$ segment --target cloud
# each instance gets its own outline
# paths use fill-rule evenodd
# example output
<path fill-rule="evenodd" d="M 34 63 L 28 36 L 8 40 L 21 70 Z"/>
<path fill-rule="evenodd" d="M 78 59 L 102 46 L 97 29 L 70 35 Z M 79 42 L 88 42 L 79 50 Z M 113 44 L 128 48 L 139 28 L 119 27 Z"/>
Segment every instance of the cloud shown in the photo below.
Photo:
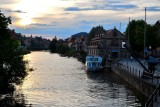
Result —
<path fill-rule="evenodd" d="M 51 22 L 50 24 L 38 23 L 33 23 L 26 26 L 28 28 L 51 28 L 56 26 L 57 22 Z"/>
<path fill-rule="evenodd" d="M 33 23 L 28 25 L 32 26 L 50 26 L 47 24 L 35 23 Z"/>
<path fill-rule="evenodd" d="M 24 12 L 20 10 L 16 10 L 12 12 L 21 13 L 26 13 L 28 12 Z"/>
<path fill-rule="evenodd" d="M 119 28 L 120 21 L 122 24 L 122 29 L 125 29 L 126 24 L 124 28 L 123 23 L 127 24 L 128 22 L 128 17 L 131 17 L 131 19 L 144 19 L 144 8 L 147 7 L 147 12 L 148 10 L 147 17 L 147 23 L 153 24 L 159 19 L 160 9 L 160 1 L 158 0 L 154 0 L 154 2 L 150 0 L 41 0 L 40 2 L 36 0 L 0 0 L 0 7 L 5 15 L 13 17 L 12 18 L 12 28 L 16 30 L 16 29 L 23 34 L 28 34 L 51 35 L 63 38 L 79 32 L 89 32 L 92 27 L 95 26 L 100 25 L 104 26 L 105 29 L 110 29 L 115 27 L 113 26 L 119 26 L 116 28 Z M 31 19 L 31 24 L 27 25 L 22 25 L 20 24 L 21 20 L 26 19 Z M 37 5 L 34 9 L 30 7 Z"/>
<path fill-rule="evenodd" d="M 0 0 L 0 3 L 3 4 L 7 4 L 16 3 L 18 1 L 16 0 Z"/>
<path fill-rule="evenodd" d="M 138 8 L 138 6 L 133 4 L 125 4 L 127 5 L 123 4 L 125 5 L 119 4 L 108 4 L 101 6 L 95 5 L 94 4 L 92 8 L 87 8 L 73 7 L 69 7 L 64 10 L 67 11 L 83 11 L 96 10 L 118 10 L 131 9 Z"/>
<path fill-rule="evenodd" d="M 160 11 L 160 6 L 153 6 L 151 7 L 147 7 L 147 11 Z"/>
<path fill-rule="evenodd" d="M 8 12 L 21 13 L 26 13 L 28 12 L 24 12 L 21 10 L 10 10 L 4 9 L 4 11 Z"/>
<path fill-rule="evenodd" d="M 84 10 L 79 8 L 79 7 L 69 7 L 64 10 L 66 11 L 77 11 Z"/>
<path fill-rule="evenodd" d="M 120 4 L 116 5 L 107 5 L 105 6 L 112 10 L 125 9 L 131 9 L 138 8 L 138 6 L 137 5 L 129 4 L 123 5 Z"/>

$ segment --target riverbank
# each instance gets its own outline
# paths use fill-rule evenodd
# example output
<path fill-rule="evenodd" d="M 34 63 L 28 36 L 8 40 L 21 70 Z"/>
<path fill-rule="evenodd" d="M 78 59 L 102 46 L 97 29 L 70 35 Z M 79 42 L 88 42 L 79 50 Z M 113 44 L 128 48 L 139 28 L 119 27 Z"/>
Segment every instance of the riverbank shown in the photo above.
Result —
<path fill-rule="evenodd" d="M 119 63 L 113 64 L 112 65 L 112 71 L 117 75 L 122 78 L 125 82 L 131 85 L 131 87 L 135 88 L 137 90 L 148 98 L 149 98 L 151 99 L 148 99 L 148 102 L 146 98 L 147 103 L 145 103 L 146 105 L 151 103 L 155 105 L 159 103 L 160 103 L 160 100 L 156 100 L 154 99 L 159 99 L 160 97 L 158 93 L 158 92 L 153 94 L 154 91 L 155 93 L 155 89 L 159 86 L 159 80 L 160 82 L 159 77 L 158 79 L 160 73 L 159 72 L 159 67 L 157 64 L 157 69 L 154 74 L 153 77 L 143 78 L 143 74 L 144 70 L 137 61 L 120 61 Z M 145 63 L 146 67 L 147 65 L 147 63 L 143 61 L 141 61 L 141 63 Z M 152 96 L 155 95 L 152 99 L 151 95 Z M 160 107 L 158 106 L 152 106 L 155 107 Z M 147 105 L 146 107 L 148 107 Z"/>
<path fill-rule="evenodd" d="M 84 51 L 79 51 L 69 50 L 63 53 L 61 52 L 56 52 L 59 54 L 61 55 L 59 56 L 66 57 L 71 57 L 75 58 L 79 61 L 83 63 L 85 63 L 85 59 L 87 55 L 88 54 Z M 55 52 L 50 52 L 53 53 Z"/>

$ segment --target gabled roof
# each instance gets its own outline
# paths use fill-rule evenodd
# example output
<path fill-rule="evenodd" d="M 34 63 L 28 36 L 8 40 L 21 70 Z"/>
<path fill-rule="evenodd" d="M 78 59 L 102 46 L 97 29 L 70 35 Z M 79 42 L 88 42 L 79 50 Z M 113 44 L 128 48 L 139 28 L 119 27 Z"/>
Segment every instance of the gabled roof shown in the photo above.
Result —
<path fill-rule="evenodd" d="M 123 34 L 115 28 L 114 29 L 106 30 L 106 32 L 101 33 L 94 36 L 96 37 L 92 38 L 91 42 L 94 41 L 101 40 L 99 39 L 108 38 L 106 39 L 113 38 L 111 39 L 116 38 L 121 38 L 125 39 L 125 38 L 124 34 Z"/>
<path fill-rule="evenodd" d="M 115 28 L 113 29 L 107 30 L 104 36 L 102 37 L 105 38 L 120 38 L 118 37 L 122 38 L 125 38 L 124 34 L 123 34 Z"/>

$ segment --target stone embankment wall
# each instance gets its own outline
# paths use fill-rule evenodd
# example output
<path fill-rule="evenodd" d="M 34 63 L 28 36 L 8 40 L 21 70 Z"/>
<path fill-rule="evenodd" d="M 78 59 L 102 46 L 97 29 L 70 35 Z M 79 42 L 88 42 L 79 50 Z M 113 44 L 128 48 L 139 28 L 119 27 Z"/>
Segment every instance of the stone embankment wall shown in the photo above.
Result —
<path fill-rule="evenodd" d="M 131 85 L 131 86 L 139 91 L 143 94 L 148 97 L 150 97 L 150 96 L 153 92 L 156 87 L 156 85 L 148 82 L 149 81 L 146 81 L 143 79 L 133 74 L 128 71 L 127 71 L 124 69 L 123 69 L 116 67 L 112 67 L 112 71 L 117 75 L 120 77 L 125 81 Z"/>

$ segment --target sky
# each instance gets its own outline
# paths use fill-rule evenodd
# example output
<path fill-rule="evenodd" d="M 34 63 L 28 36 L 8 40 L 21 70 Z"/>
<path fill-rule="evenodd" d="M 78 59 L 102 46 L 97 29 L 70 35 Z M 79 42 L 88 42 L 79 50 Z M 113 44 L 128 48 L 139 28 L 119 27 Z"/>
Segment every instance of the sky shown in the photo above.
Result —
<path fill-rule="evenodd" d="M 119 31 L 124 32 L 127 26 L 129 19 L 132 20 L 144 19 L 145 15 L 145 11 L 144 10 L 146 6 L 147 12 L 147 23 L 151 24 L 155 24 L 160 18 L 160 0 L 0 0 L 0 9 L 3 14 L 8 17 L 8 16 L 12 16 L 12 24 L 8 27 L 11 29 L 15 29 L 16 32 L 28 36 L 32 35 L 35 36 L 41 36 L 44 38 L 52 38 L 56 36 L 64 39 L 74 34 L 81 32 L 90 32 L 91 28 L 99 25 L 103 26 L 106 30 L 113 29 L 115 26 Z"/>

